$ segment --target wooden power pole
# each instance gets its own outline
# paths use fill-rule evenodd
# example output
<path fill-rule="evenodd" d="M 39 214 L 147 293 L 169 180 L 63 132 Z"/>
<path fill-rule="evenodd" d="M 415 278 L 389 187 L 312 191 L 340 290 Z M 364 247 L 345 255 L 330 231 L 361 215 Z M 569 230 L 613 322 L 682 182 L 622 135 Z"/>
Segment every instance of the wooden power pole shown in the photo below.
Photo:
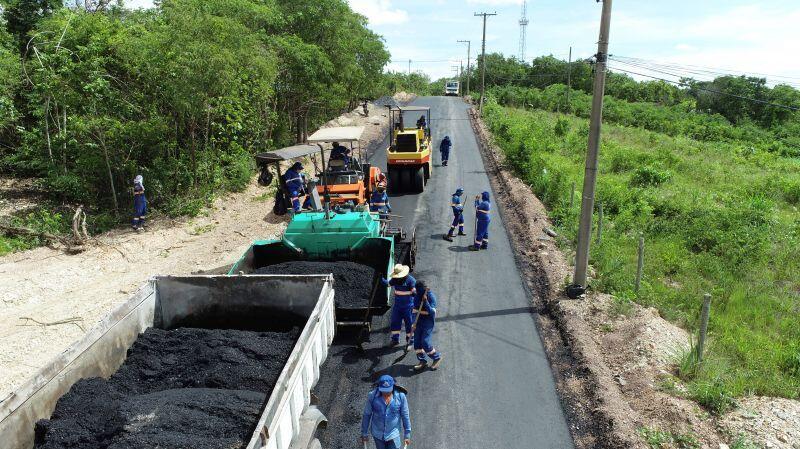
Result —
<path fill-rule="evenodd" d="M 456 42 L 462 43 L 466 43 L 468 47 L 467 69 L 466 80 L 466 95 L 468 96 L 470 93 L 470 81 L 471 73 L 470 69 L 471 45 L 471 40 L 459 40 Z"/>
<path fill-rule="evenodd" d="M 496 12 L 494 13 L 488 13 L 485 12 L 481 13 L 475 13 L 474 16 L 483 16 L 483 28 L 482 45 L 481 68 L 481 93 L 479 107 L 479 111 L 482 116 L 482 110 L 485 99 L 485 75 L 486 67 L 485 54 L 486 32 L 486 27 L 487 17 L 492 16 L 497 16 Z"/>
<path fill-rule="evenodd" d="M 612 0 L 603 0 L 600 31 L 596 59 L 593 98 L 584 181 L 574 277 L 571 285 L 567 287 L 567 293 L 569 297 L 574 299 L 585 293 L 587 286 L 587 274 L 592 225 L 592 219 L 594 206 L 602 117 L 608 53 Z"/>

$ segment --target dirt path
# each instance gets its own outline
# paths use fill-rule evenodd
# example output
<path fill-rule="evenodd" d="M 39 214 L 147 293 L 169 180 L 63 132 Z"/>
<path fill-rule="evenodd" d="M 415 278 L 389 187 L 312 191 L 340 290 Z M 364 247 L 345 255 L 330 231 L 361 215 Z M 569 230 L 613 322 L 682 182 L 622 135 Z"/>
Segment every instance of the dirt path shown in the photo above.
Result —
<path fill-rule="evenodd" d="M 255 238 L 269 238 L 279 235 L 285 226 L 286 217 L 276 217 L 271 212 L 273 199 L 264 197 L 266 191 L 253 181 L 244 192 L 223 196 L 200 217 L 178 221 L 165 219 L 154 221 L 146 232 L 140 234 L 125 230 L 116 230 L 98 237 L 90 249 L 77 255 L 67 255 L 59 250 L 40 248 L 0 258 L 0 388 L 0 400 L 4 399 L 17 387 L 25 382 L 54 357 L 65 350 L 114 307 L 123 302 L 151 276 L 158 274 L 186 274 L 210 271 L 233 264 Z M 370 117 L 364 117 L 358 109 L 329 122 L 325 127 L 344 125 L 366 127 L 361 144 L 365 146 L 383 138 L 388 120 L 384 111 L 372 105 Z M 24 318 L 31 318 L 41 323 L 68 322 L 46 326 Z"/>

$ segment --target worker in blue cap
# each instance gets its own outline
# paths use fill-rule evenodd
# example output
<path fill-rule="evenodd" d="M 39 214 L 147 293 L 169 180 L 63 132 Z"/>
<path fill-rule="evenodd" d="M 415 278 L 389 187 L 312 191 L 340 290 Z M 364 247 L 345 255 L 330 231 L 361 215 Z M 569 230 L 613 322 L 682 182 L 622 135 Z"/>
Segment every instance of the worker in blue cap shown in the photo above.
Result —
<path fill-rule="evenodd" d="M 481 249 L 488 249 L 488 232 L 489 224 L 491 220 L 490 216 L 491 206 L 489 192 L 485 191 L 475 199 L 476 216 L 476 233 L 474 245 L 470 246 L 470 250 L 477 251 Z"/>
<path fill-rule="evenodd" d="M 430 366 L 431 370 L 437 370 L 441 362 L 442 358 L 441 354 L 433 347 L 432 337 L 434 329 L 437 303 L 436 295 L 421 280 L 416 283 L 417 294 L 414 297 L 414 308 L 413 312 L 416 318 L 414 325 L 412 329 L 414 333 L 414 347 L 419 363 L 413 367 L 417 372 L 428 366 L 427 361 L 428 356 L 432 362 Z"/>
<path fill-rule="evenodd" d="M 388 219 L 388 214 L 392 212 L 391 206 L 389 202 L 389 198 L 386 192 L 385 185 L 378 184 L 375 190 L 370 197 L 369 203 L 370 211 L 379 213 L 380 218 L 385 220 Z"/>
<path fill-rule="evenodd" d="M 408 348 L 412 342 L 413 333 L 412 329 L 413 321 L 413 303 L 416 292 L 416 280 L 410 274 L 410 267 L 400 264 L 396 264 L 390 276 L 390 279 L 383 279 L 383 284 L 391 287 L 394 291 L 394 302 L 392 306 L 390 321 L 390 330 L 391 334 L 390 345 L 395 346 L 399 344 L 400 340 L 401 330 L 405 323 L 406 333 L 406 347 Z"/>
<path fill-rule="evenodd" d="M 290 195 L 293 211 L 297 213 L 301 211 L 301 203 L 300 198 L 304 196 L 303 208 L 308 208 L 310 204 L 310 197 L 304 194 L 305 190 L 305 186 L 302 173 L 303 167 L 300 162 L 295 162 L 286 172 L 284 175 L 285 186 Z"/>
<path fill-rule="evenodd" d="M 409 408 L 405 389 L 397 385 L 394 378 L 389 375 L 382 375 L 378 380 L 376 387 L 369 394 L 363 411 L 361 427 L 361 442 L 366 445 L 371 433 L 377 449 L 400 449 L 411 444 L 411 428 Z"/>
<path fill-rule="evenodd" d="M 449 136 L 445 136 L 443 140 L 441 141 L 440 146 L 440 152 L 441 156 L 442 166 L 447 166 L 449 158 L 450 150 L 452 146 L 452 143 Z"/>
<path fill-rule="evenodd" d="M 449 232 L 444 237 L 445 240 L 452 242 L 456 227 L 457 225 L 459 230 L 458 233 L 459 236 L 465 236 L 463 212 L 464 206 L 462 196 L 464 192 L 464 188 L 458 187 L 451 198 L 451 206 L 454 217 Z"/>

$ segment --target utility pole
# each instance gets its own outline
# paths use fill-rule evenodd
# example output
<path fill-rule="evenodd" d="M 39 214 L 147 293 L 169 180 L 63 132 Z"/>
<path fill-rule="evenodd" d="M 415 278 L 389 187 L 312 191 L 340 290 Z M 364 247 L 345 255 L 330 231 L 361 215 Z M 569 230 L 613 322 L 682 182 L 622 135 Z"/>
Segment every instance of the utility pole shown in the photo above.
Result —
<path fill-rule="evenodd" d="M 412 61 L 410 58 L 408 61 L 408 73 L 409 77 L 411 73 L 411 65 Z"/>
<path fill-rule="evenodd" d="M 463 95 L 462 83 L 463 85 L 463 60 L 459 60 L 459 74 L 458 78 L 459 82 L 459 93 L 458 91 L 459 97 Z"/>
<path fill-rule="evenodd" d="M 471 41 L 469 40 L 459 40 L 456 42 L 463 43 L 467 43 L 468 47 L 467 71 L 466 90 L 466 95 L 470 95 L 470 81 L 471 73 L 470 68 L 471 46 Z"/>
<path fill-rule="evenodd" d="M 566 92 L 566 101 L 567 113 L 571 113 L 570 101 L 571 87 L 571 68 L 572 52 L 572 48 L 570 45 L 569 52 L 569 57 L 567 69 L 567 78 L 568 88 Z"/>
<path fill-rule="evenodd" d="M 485 99 L 485 65 L 486 67 L 485 54 L 486 30 L 486 24 L 488 16 L 497 16 L 496 12 L 494 13 L 488 13 L 485 12 L 481 13 L 474 13 L 474 16 L 483 16 L 483 28 L 482 45 L 481 68 L 481 93 L 479 107 L 479 111 L 482 116 L 482 110 Z"/>
<path fill-rule="evenodd" d="M 603 0 L 602 12 L 598 46 L 596 57 L 593 97 L 585 172 L 576 256 L 575 271 L 572 284 L 566 288 L 569 297 L 574 299 L 585 293 L 587 286 L 587 274 L 592 225 L 592 219 L 595 199 L 596 179 L 597 174 L 601 127 L 609 41 L 612 0 Z"/>

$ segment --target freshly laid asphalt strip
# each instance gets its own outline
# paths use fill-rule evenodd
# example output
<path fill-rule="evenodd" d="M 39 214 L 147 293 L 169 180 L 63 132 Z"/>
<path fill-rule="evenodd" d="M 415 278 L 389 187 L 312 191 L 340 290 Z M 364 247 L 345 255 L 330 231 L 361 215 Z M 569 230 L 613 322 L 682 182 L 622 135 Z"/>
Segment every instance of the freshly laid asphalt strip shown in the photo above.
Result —
<path fill-rule="evenodd" d="M 333 274 L 334 278 L 335 300 L 336 306 L 340 308 L 347 308 L 368 307 L 369 299 L 375 280 L 376 270 L 368 266 L 349 261 L 335 262 L 292 261 L 263 267 L 255 270 L 254 274 Z"/>
<path fill-rule="evenodd" d="M 108 380 L 93 378 L 79 381 L 58 402 L 51 419 L 36 423 L 36 448 L 49 449 L 79 448 L 84 449 L 184 448 L 203 449 L 237 448 L 246 444 L 257 422 L 262 407 L 271 393 L 299 335 L 296 329 L 290 332 L 261 332 L 183 328 L 168 330 L 150 328 L 141 334 L 129 350 L 125 363 Z"/>
<path fill-rule="evenodd" d="M 321 371 L 321 378 L 315 389 L 319 406 L 329 420 L 328 427 L 319 434 L 325 449 L 349 449 L 359 447 L 360 419 L 366 396 L 374 381 L 384 373 L 392 374 L 408 389 L 413 431 L 411 447 L 421 449 L 466 448 L 484 449 L 507 448 L 565 449 L 574 447 L 557 393 L 548 361 L 536 328 L 529 298 L 514 261 L 514 256 L 497 207 L 494 203 L 488 251 L 471 252 L 466 249 L 474 237 L 474 196 L 491 189 L 467 115 L 468 106 L 458 98 L 429 97 L 417 99 L 412 105 L 431 107 L 435 169 L 424 194 L 390 197 L 393 213 L 402 217 L 397 224 L 409 229 L 416 225 L 418 245 L 417 267 L 414 276 L 425 281 L 437 294 L 439 304 L 434 343 L 444 356 L 440 370 L 415 373 L 412 368 L 416 361 L 413 351 L 405 355 L 402 348 L 388 348 L 388 314 L 374 319 L 371 342 L 365 344 L 363 353 L 354 348 L 354 337 L 340 332 Z M 467 237 L 457 237 L 453 244 L 441 239 L 451 222 L 450 197 L 459 185 L 467 189 L 465 216 Z M 448 167 L 439 167 L 438 142 L 447 134 L 454 141 Z M 385 142 L 370 161 L 385 170 Z"/>

